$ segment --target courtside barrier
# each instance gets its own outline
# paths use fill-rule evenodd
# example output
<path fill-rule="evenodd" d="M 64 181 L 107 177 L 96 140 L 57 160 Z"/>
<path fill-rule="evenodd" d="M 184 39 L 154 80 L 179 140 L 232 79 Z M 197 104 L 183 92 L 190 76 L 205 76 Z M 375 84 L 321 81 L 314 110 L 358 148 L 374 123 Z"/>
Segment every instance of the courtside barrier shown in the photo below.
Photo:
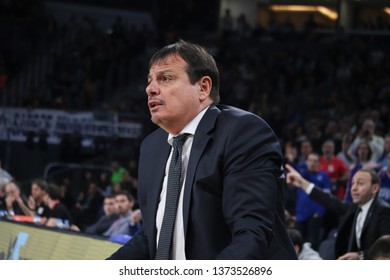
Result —
<path fill-rule="evenodd" d="M 86 235 L 68 230 L 59 230 L 29 223 L 24 223 L 0 219 L 0 260 L 14 260 L 19 259 L 42 260 L 103 260 L 117 250 L 121 245 L 106 240 L 102 238 Z"/>

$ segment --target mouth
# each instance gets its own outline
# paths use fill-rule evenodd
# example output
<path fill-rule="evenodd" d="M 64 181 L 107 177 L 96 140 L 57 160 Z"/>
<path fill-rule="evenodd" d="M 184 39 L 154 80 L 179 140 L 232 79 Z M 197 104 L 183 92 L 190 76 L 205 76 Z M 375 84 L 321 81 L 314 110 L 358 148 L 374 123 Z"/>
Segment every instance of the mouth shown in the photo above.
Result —
<path fill-rule="evenodd" d="M 162 105 L 162 103 L 156 100 L 150 100 L 148 103 L 149 109 L 152 110 L 157 108 L 157 107 Z"/>

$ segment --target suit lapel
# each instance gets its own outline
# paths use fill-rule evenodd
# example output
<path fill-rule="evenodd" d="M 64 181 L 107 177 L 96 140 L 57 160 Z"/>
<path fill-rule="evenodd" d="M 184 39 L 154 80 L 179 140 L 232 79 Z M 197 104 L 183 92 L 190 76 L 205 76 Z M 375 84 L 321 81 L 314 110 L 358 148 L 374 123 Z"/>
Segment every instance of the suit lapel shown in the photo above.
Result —
<path fill-rule="evenodd" d="M 147 225 L 149 233 L 152 233 L 152 242 L 150 242 L 150 247 L 153 257 L 156 250 L 156 242 L 154 242 L 156 239 L 156 225 L 155 227 L 157 210 L 159 202 L 162 185 L 165 173 L 166 163 L 169 156 L 171 146 L 167 142 L 167 134 L 163 132 L 163 135 L 155 142 L 159 144 L 154 145 L 152 152 L 152 156 L 148 157 L 152 160 L 149 164 L 150 168 L 154 169 L 153 175 L 148 177 L 146 181 L 146 185 L 148 189 L 148 203 L 152 209 L 148 208 L 150 211 L 148 214 L 149 218 L 147 220 L 151 222 Z"/>
<path fill-rule="evenodd" d="M 357 207 L 354 207 L 347 219 L 350 221 L 346 223 L 348 224 L 346 225 L 350 225 L 352 226 L 348 227 L 350 234 L 349 233 L 348 244 L 348 250 L 349 252 L 354 251 L 356 246 L 357 246 L 356 239 L 356 229 L 355 231 L 357 215 L 358 215 Z"/>
<path fill-rule="evenodd" d="M 195 179 L 195 173 L 201 156 L 207 144 L 212 137 L 212 133 L 211 132 L 215 125 L 216 120 L 220 112 L 220 111 L 215 105 L 211 105 L 201 120 L 196 130 L 194 137 L 189 160 L 184 191 L 183 202 L 183 207 L 184 231 L 186 236 L 188 220 L 190 205 L 192 190 L 192 186 Z"/>
<path fill-rule="evenodd" d="M 376 201 L 375 198 L 371 205 L 369 209 L 365 219 L 363 225 L 361 236 L 361 240 L 363 235 L 363 234 L 366 230 L 370 221 L 376 206 Z"/>

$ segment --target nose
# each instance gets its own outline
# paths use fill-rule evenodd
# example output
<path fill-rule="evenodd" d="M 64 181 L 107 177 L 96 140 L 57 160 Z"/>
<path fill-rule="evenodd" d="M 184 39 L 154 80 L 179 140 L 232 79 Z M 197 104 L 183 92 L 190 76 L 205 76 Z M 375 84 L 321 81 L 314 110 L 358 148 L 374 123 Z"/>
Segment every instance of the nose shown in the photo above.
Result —
<path fill-rule="evenodd" d="M 353 192 L 356 188 L 356 183 L 352 183 L 351 186 L 351 192 Z"/>
<path fill-rule="evenodd" d="M 157 83 L 152 81 L 150 82 L 149 83 L 146 88 L 146 92 L 148 96 L 152 96 L 157 94 L 159 93 L 159 89 Z"/>

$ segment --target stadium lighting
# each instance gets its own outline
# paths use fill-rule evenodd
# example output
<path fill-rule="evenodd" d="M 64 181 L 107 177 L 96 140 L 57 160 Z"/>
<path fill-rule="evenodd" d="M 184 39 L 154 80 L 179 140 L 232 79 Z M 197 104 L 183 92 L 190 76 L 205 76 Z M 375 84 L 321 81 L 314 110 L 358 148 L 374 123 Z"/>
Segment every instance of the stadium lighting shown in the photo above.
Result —
<path fill-rule="evenodd" d="M 271 5 L 270 9 L 276 12 L 318 12 L 322 14 L 332 20 L 337 20 L 338 16 L 338 13 L 334 11 L 333 10 L 323 6 L 314 6 L 294 5 Z"/>

